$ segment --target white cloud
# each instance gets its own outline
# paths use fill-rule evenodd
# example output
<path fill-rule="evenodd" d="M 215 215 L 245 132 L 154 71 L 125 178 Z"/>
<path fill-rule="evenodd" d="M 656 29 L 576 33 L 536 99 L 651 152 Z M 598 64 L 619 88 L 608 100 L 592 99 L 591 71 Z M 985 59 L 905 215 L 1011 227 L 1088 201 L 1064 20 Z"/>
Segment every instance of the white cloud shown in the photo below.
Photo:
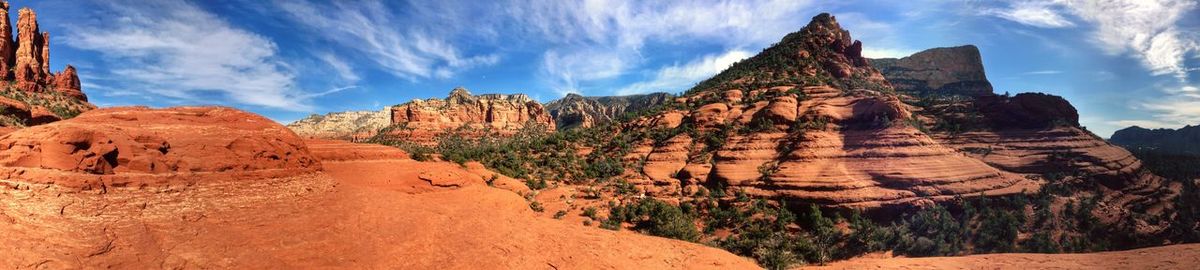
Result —
<path fill-rule="evenodd" d="M 701 42 L 727 48 L 743 48 L 760 47 L 777 41 L 785 34 L 797 30 L 809 21 L 811 17 L 797 14 L 815 14 L 804 9 L 811 7 L 810 1 L 785 0 L 703 1 L 649 1 L 615 0 L 556 1 L 515 0 L 507 5 L 509 16 L 516 20 L 522 34 L 537 37 L 550 48 L 543 56 L 543 76 L 559 92 L 578 92 L 581 85 L 589 81 L 608 79 L 627 73 L 630 69 L 639 68 L 643 60 L 641 50 L 651 41 L 667 43 Z M 593 64 L 567 64 L 581 61 L 598 61 Z"/>
<path fill-rule="evenodd" d="M 754 56 L 750 52 L 739 50 L 733 50 L 719 55 L 708 55 L 684 65 L 672 65 L 660 69 L 652 80 L 635 83 L 618 91 L 618 95 L 624 95 L 654 92 L 676 92 L 685 90 L 694 84 L 726 69 L 736 62 Z"/>
<path fill-rule="evenodd" d="M 360 77 L 355 72 L 353 68 L 339 57 L 327 52 L 325 53 L 321 53 L 316 55 L 317 58 L 324 62 L 338 74 L 341 79 L 350 82 L 356 82 L 360 80 Z"/>
<path fill-rule="evenodd" d="M 377 64 L 395 76 L 412 80 L 424 78 L 448 78 L 460 71 L 476 67 L 493 65 L 499 62 L 499 55 L 466 56 L 455 46 L 438 35 L 439 31 L 422 29 L 415 27 L 406 28 L 393 10 L 382 2 L 375 0 L 358 2 L 336 2 L 332 5 L 322 6 L 300 1 L 277 1 L 276 5 L 292 20 L 309 29 L 313 33 L 326 41 L 338 44 L 349 51 L 356 51 Z"/>
<path fill-rule="evenodd" d="M 277 45 L 266 37 L 232 26 L 224 20 L 192 4 L 182 1 L 130 2 L 107 2 L 104 18 L 112 19 L 100 25 L 104 27 L 78 26 L 69 28 L 65 42 L 69 46 L 98 52 L 107 59 L 108 70 L 95 69 L 91 72 L 106 72 L 123 80 L 105 82 L 107 87 L 153 94 L 171 98 L 168 102 L 196 102 L 200 93 L 218 93 L 236 103 L 295 111 L 309 110 L 313 108 L 304 97 L 306 93 L 296 88 L 294 72 L 277 57 Z"/>
<path fill-rule="evenodd" d="M 1093 37 L 1097 44 L 1107 52 L 1114 55 L 1130 53 L 1141 59 L 1144 65 L 1156 75 L 1172 74 L 1181 80 L 1185 80 L 1189 69 L 1185 63 L 1186 55 L 1200 53 L 1200 37 L 1192 34 L 1185 34 L 1185 30 L 1178 29 L 1178 23 L 1186 14 L 1192 14 L 1197 5 L 1195 1 L 1177 0 L 1065 0 L 1061 2 L 1073 14 L 1095 25 L 1096 29 Z"/>
<path fill-rule="evenodd" d="M 1122 120 L 1129 123 L 1138 123 L 1140 126 L 1149 128 L 1168 127 L 1178 127 L 1188 125 L 1195 125 L 1200 123 L 1200 88 L 1193 85 L 1186 85 L 1179 87 L 1155 86 L 1168 96 L 1164 97 L 1159 97 L 1151 100 L 1138 102 L 1133 103 L 1133 108 L 1150 112 L 1154 120 L 1139 119 L 1133 120 Z"/>
<path fill-rule="evenodd" d="M 867 48 L 865 44 L 862 53 L 863 56 L 869 58 L 901 58 L 909 56 L 915 53 L 915 51 L 906 49 L 884 48 L 878 48 L 868 47 Z"/>
<path fill-rule="evenodd" d="M 1063 16 L 1056 10 L 1057 6 L 1050 2 L 1021 1 L 1010 3 L 1010 7 L 1004 8 L 988 8 L 981 11 L 982 14 L 998 17 L 1026 25 L 1045 28 L 1061 28 L 1074 26 L 1075 24 Z"/>
<path fill-rule="evenodd" d="M 613 51 L 576 51 L 569 53 L 560 53 L 554 49 L 544 53 L 541 72 L 550 79 L 554 86 L 553 89 L 560 94 L 573 93 L 579 93 L 577 86 L 581 81 L 608 79 L 621 75 L 628 67 L 622 56 Z"/>
<path fill-rule="evenodd" d="M 1060 70 L 1038 70 L 1036 71 L 1031 71 L 1023 73 L 1023 74 L 1028 75 L 1052 75 L 1061 74 L 1064 72 Z"/>

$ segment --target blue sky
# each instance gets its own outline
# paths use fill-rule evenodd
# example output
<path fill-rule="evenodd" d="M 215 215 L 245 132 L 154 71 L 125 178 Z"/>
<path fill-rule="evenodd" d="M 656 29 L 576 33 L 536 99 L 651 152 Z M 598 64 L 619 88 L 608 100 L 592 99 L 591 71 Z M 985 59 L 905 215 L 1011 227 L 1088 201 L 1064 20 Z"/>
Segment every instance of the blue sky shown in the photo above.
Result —
<path fill-rule="evenodd" d="M 79 69 L 85 92 L 99 106 L 144 105 L 157 107 L 183 105 L 227 105 L 259 113 L 284 123 L 315 113 L 351 110 L 376 110 L 416 98 L 443 97 L 455 86 L 464 86 L 476 93 L 525 93 L 543 102 L 574 92 L 586 95 L 612 95 L 660 91 L 679 93 L 740 59 L 748 57 L 802 27 L 818 12 L 832 12 L 854 37 L 863 41 L 870 57 L 900 57 L 926 48 L 972 44 L 981 47 L 987 73 L 998 92 L 1045 92 L 1064 96 L 1080 109 L 1083 124 L 1105 138 L 1118 128 L 1135 124 L 1145 127 L 1174 127 L 1200 123 L 1200 12 L 1196 1 L 1157 0 L 935 1 L 753 1 L 550 1 L 530 0 L 465 1 L 149 0 L 11 0 L 13 17 L 20 6 L 35 8 L 43 30 L 51 32 L 51 67 L 57 71 L 70 62 Z"/>

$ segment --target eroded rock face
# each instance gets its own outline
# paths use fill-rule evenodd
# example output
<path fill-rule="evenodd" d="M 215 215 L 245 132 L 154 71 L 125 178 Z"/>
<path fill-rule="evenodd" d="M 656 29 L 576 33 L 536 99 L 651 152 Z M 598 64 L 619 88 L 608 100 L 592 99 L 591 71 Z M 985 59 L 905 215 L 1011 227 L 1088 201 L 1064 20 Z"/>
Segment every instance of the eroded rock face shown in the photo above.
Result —
<path fill-rule="evenodd" d="M 558 129 L 563 130 L 580 127 L 589 127 L 608 122 L 627 113 L 632 113 L 645 110 L 668 102 L 673 99 L 672 95 L 665 93 L 651 93 L 653 94 L 618 96 L 586 97 L 575 94 L 569 94 L 561 99 L 550 102 L 546 106 Z"/>
<path fill-rule="evenodd" d="M 522 94 L 514 94 L 510 95 L 496 94 L 473 95 L 464 88 L 455 88 L 446 99 L 435 99 L 415 100 L 391 108 L 392 116 L 391 124 L 393 128 L 388 134 L 394 138 L 422 144 L 437 144 L 434 140 L 438 135 L 460 128 L 467 128 L 475 131 L 503 134 L 512 134 L 526 126 L 539 125 L 552 132 L 556 126 L 544 106 Z"/>
<path fill-rule="evenodd" d="M 684 195 L 700 187 L 725 188 L 726 195 L 741 190 L 755 197 L 814 203 L 836 208 L 875 209 L 929 204 L 968 194 L 1004 195 L 1037 190 L 1039 184 L 1018 174 L 998 169 L 942 144 L 909 123 L 913 115 L 912 108 L 891 92 L 891 86 L 861 53 L 861 43 L 853 40 L 831 15 L 821 14 L 806 27 L 758 56 L 745 60 L 701 85 L 684 97 L 691 109 L 687 112 L 667 112 L 629 125 L 662 129 L 657 120 L 670 115 L 685 115 L 675 127 L 686 126 L 697 129 L 696 133 L 681 133 L 661 142 L 648 142 L 635 146 L 624 159 L 639 161 L 642 166 L 625 174 L 653 196 Z M 764 81 L 754 74 L 789 74 Z M 795 65 L 786 69 L 772 69 L 782 65 Z M 692 138 L 693 134 L 707 138 Z M 792 76 L 803 79 L 788 80 Z"/>
<path fill-rule="evenodd" d="M 9 17 L 9 4 L 5 1 L 0 1 L 0 79 L 5 80 L 10 80 L 11 76 L 12 62 L 15 54 L 16 46 L 13 42 L 12 28 L 11 21 Z"/>
<path fill-rule="evenodd" d="M 40 91 L 41 85 L 47 75 L 43 70 L 43 62 L 47 62 L 42 52 L 45 47 L 44 35 L 41 33 L 36 20 L 36 14 L 32 9 L 26 8 L 19 9 L 18 22 L 17 48 L 15 52 L 14 72 L 14 76 L 19 88 L 29 92 L 35 92 Z"/>
<path fill-rule="evenodd" d="M 320 169 L 320 164 L 308 152 L 300 138 L 290 131 L 266 118 L 234 109 L 221 107 L 181 107 L 165 109 L 152 109 L 141 107 L 123 107 L 91 111 L 69 120 L 23 129 L 0 137 L 0 173 L 7 179 L 83 189 L 94 189 L 106 186 L 154 185 L 176 180 L 191 181 L 233 180 L 257 177 L 282 176 L 310 173 Z M 223 177 L 202 177 L 208 174 L 219 174 Z"/>
<path fill-rule="evenodd" d="M 1040 93 L 1021 93 L 1011 97 L 992 95 L 987 95 L 975 98 L 974 105 L 989 121 L 994 129 L 1022 128 L 1027 129 L 1045 128 L 1056 126 L 1079 126 L 1079 116 L 1077 110 L 1067 101 L 1063 97 Z"/>
<path fill-rule="evenodd" d="M 82 87 L 76 70 L 72 65 L 68 65 L 62 72 L 53 76 L 54 80 L 52 85 L 55 90 L 56 91 L 70 97 L 83 101 L 87 101 L 87 96 L 82 91 Z"/>
<path fill-rule="evenodd" d="M 93 109 L 94 105 L 88 104 L 86 95 L 82 92 L 79 77 L 75 68 L 68 65 L 65 70 L 57 74 L 51 73 L 49 63 L 49 33 L 41 32 L 38 25 L 36 13 L 28 8 L 22 8 L 18 13 L 17 34 L 15 43 L 9 18 L 9 4 L 0 0 L 0 80 L 12 82 L 16 89 L 3 89 L 3 91 L 18 91 L 24 93 L 10 93 L 5 95 L 28 106 L 35 104 L 42 106 L 43 118 L 30 118 L 24 114 L 14 115 L 0 115 L 0 126 L 22 127 L 30 125 L 42 124 L 52 120 L 72 117 L 81 112 Z"/>
<path fill-rule="evenodd" d="M 922 103 L 915 118 L 929 129 L 935 142 L 944 145 L 1002 171 L 1039 179 L 1047 175 L 1067 175 L 1081 186 L 1098 185 L 1104 206 L 1097 212 L 1109 220 L 1129 216 L 1131 209 L 1149 209 L 1150 213 L 1161 210 L 1172 192 L 1165 190 L 1163 179 L 1143 170 L 1141 162 L 1128 151 L 1107 142 L 1080 126 L 1078 111 L 1063 97 L 1040 93 L 1023 93 L 1012 96 L 994 94 L 982 73 L 978 51 L 972 46 L 928 50 L 899 60 L 878 59 L 874 62 L 888 79 L 893 81 L 901 92 L 922 96 Z M 1161 224 L 1138 226 L 1143 233 L 1153 233 Z"/>
<path fill-rule="evenodd" d="M 993 89 L 985 74 L 980 53 L 977 47 L 970 45 L 965 46 L 929 49 L 900 59 L 889 58 L 879 59 L 872 59 L 871 63 L 892 83 L 896 90 L 918 96 L 933 95 L 960 95 L 973 97 L 993 94 Z"/>
<path fill-rule="evenodd" d="M 299 135 L 306 138 L 333 139 L 356 141 L 361 141 L 377 134 L 379 130 L 389 126 L 391 122 L 391 109 L 385 109 L 378 111 L 365 111 L 337 112 L 320 115 L 314 114 L 286 125 Z"/>

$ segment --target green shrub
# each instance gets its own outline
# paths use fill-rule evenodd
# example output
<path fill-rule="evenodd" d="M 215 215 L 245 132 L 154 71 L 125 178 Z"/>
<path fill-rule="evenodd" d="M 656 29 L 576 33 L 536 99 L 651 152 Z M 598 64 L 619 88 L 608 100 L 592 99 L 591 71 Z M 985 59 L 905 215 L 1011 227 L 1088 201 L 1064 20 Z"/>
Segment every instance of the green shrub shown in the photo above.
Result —
<path fill-rule="evenodd" d="M 947 256 L 959 254 L 963 248 L 964 244 L 963 240 L 965 233 L 960 222 L 944 207 L 939 205 L 919 211 L 904 219 L 898 229 L 896 243 L 893 251 L 897 254 L 913 256 Z"/>
<path fill-rule="evenodd" d="M 590 207 L 585 207 L 583 210 L 582 215 L 591 219 L 596 220 L 598 219 L 597 214 L 597 208 L 593 207 L 588 206 Z"/>
<path fill-rule="evenodd" d="M 624 221 L 633 224 L 635 229 L 646 232 L 652 235 L 689 241 L 699 241 L 700 234 L 694 223 L 695 218 L 685 214 L 681 208 L 652 198 L 644 198 L 635 203 L 611 208 L 608 220 Z"/>

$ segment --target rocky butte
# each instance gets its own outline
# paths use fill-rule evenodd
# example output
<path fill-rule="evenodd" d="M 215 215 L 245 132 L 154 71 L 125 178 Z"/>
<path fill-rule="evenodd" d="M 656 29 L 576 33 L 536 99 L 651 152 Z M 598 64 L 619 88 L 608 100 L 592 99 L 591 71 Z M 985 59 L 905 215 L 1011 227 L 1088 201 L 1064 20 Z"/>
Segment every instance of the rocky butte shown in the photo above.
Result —
<path fill-rule="evenodd" d="M 50 34 L 39 30 L 36 13 L 28 8 L 19 9 L 15 38 L 9 15 L 9 3 L 0 0 L 0 80 L 10 82 L 10 86 L 0 90 L 0 103 L 4 108 L 0 113 L 0 126 L 9 127 L 21 127 L 42 124 L 72 117 L 84 111 L 94 109 L 94 106 L 87 102 L 87 96 L 82 92 L 81 85 L 76 69 L 69 65 L 60 73 L 50 72 L 49 51 Z"/>
<path fill-rule="evenodd" d="M 555 125 L 544 106 L 523 94 L 494 94 L 472 95 L 467 89 L 459 87 L 452 90 L 446 99 L 419 99 L 391 107 L 391 127 L 381 135 L 395 139 L 427 145 L 434 145 L 438 136 L 451 131 L 461 131 L 482 136 L 487 134 L 510 135 L 526 127 L 542 126 L 547 131 L 554 131 Z"/>

